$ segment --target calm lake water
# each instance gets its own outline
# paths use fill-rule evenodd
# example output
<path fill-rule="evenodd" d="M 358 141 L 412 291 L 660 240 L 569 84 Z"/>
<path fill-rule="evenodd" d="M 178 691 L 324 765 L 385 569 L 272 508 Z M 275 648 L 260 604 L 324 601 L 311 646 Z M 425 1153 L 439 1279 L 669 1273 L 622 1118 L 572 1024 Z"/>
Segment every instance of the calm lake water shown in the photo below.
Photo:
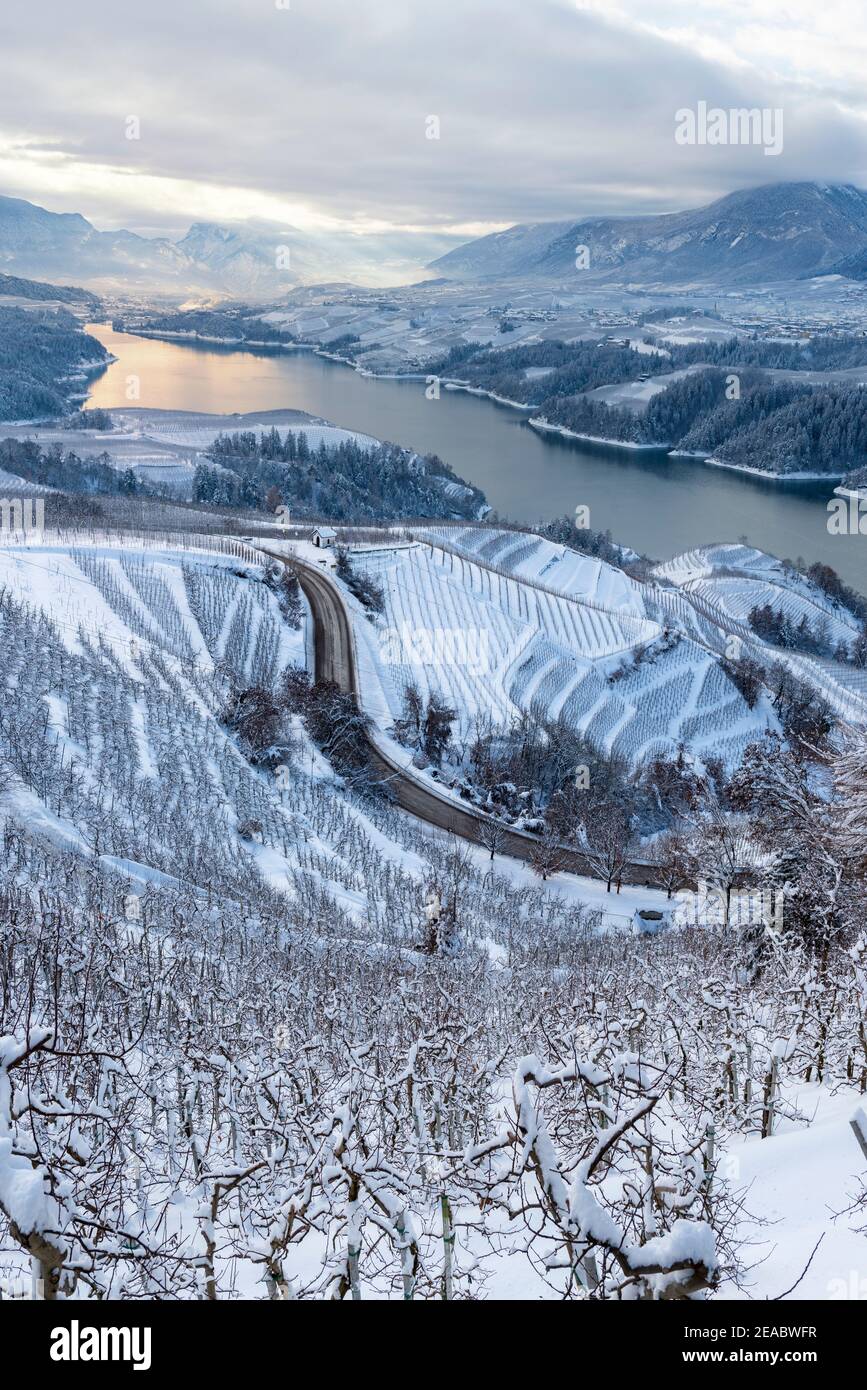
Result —
<path fill-rule="evenodd" d="M 533 524 L 589 505 L 590 525 L 650 556 L 662 559 L 705 542 L 746 538 L 775 555 L 825 561 L 863 592 L 867 591 L 867 536 L 836 536 L 828 534 L 826 505 L 833 483 L 776 483 L 695 462 L 593 447 L 534 432 L 520 412 L 462 392 L 442 391 L 439 401 L 426 400 L 424 383 L 371 379 L 305 351 L 242 351 L 146 339 L 98 325 L 89 329 L 118 358 L 92 385 L 88 405 L 119 408 L 125 405 L 206 412 L 243 412 L 287 408 L 304 410 L 347 428 L 440 456 L 462 477 L 478 485 L 502 517 Z M 140 379 L 141 398 L 131 403 L 126 397 L 126 378 L 132 373 Z"/>

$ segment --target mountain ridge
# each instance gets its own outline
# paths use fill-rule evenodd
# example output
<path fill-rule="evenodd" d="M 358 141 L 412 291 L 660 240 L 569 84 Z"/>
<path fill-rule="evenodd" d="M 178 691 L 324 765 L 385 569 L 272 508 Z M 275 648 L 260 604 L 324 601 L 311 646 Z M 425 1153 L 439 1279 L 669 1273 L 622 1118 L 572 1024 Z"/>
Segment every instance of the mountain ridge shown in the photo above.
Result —
<path fill-rule="evenodd" d="M 867 193 L 850 184 L 795 182 L 734 191 L 701 208 L 661 214 L 610 217 L 594 216 L 563 222 L 522 224 L 469 242 L 430 263 L 428 268 L 458 280 L 519 277 L 550 279 L 580 273 L 597 283 L 631 281 L 643 283 L 688 281 L 727 284 L 746 284 L 838 273 L 838 265 L 860 254 L 867 258 Z M 575 261 L 582 258 L 587 264 L 579 271 Z"/>
<path fill-rule="evenodd" d="M 416 245 L 395 235 L 356 236 L 349 232 L 310 234 L 290 225 L 257 220 L 228 225 L 203 220 L 194 222 L 180 240 L 145 236 L 126 230 L 100 231 L 79 213 L 55 213 L 23 199 L 0 195 L 0 272 L 41 280 L 71 281 L 103 294 L 114 289 L 148 290 L 183 297 L 194 294 L 273 300 L 303 284 L 349 281 L 363 284 L 371 271 L 392 271 L 397 282 L 408 268 L 420 274 L 425 260 L 454 243 L 454 237 L 434 232 L 417 237 Z"/>
<path fill-rule="evenodd" d="M 851 184 L 790 182 L 734 191 L 703 207 L 652 215 L 587 216 L 569 220 L 520 224 L 459 245 L 427 262 L 427 269 L 446 279 L 468 282 L 520 278 L 557 282 L 581 274 L 593 283 L 749 285 L 838 273 L 858 280 L 867 277 L 867 193 Z M 0 273 L 87 287 L 97 293 L 129 288 L 183 297 L 192 294 L 271 301 L 301 285 L 340 282 L 369 283 L 372 268 L 381 283 L 397 283 L 407 263 L 406 247 L 398 234 L 357 237 L 347 233 L 312 235 L 292 226 L 258 220 L 229 225 L 203 220 L 194 222 L 180 239 L 144 236 L 127 230 L 100 231 L 79 213 L 55 213 L 22 199 L 0 196 Z M 448 240 L 436 232 L 416 238 L 420 261 Z"/>

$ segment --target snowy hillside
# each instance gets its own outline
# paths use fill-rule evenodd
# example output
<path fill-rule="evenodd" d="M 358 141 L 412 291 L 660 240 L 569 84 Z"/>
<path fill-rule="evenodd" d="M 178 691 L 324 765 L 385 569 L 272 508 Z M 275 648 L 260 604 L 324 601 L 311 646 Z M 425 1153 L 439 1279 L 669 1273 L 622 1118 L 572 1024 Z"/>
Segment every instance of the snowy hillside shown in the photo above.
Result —
<path fill-rule="evenodd" d="M 684 553 L 657 567 L 656 574 L 695 604 L 706 619 L 717 613 L 721 622 L 731 620 L 746 640 L 757 641 L 748 622 L 750 611 L 766 605 L 786 618 L 793 635 L 804 622 L 830 651 L 840 647 L 850 651 L 863 627 L 857 616 L 843 603 L 832 598 L 818 584 L 774 558 L 750 546 L 731 544 L 706 546 Z M 795 648 L 785 649 L 775 645 L 766 649 L 775 661 L 782 662 L 822 693 L 840 716 L 859 726 L 867 722 L 867 672 L 864 667 Z"/>
<path fill-rule="evenodd" d="M 645 609 L 639 585 L 621 571 L 594 558 L 530 533 L 488 528 L 457 527 L 429 527 L 423 534 L 471 557 L 477 557 L 484 565 L 505 571 L 519 579 L 542 582 L 546 588 L 567 596 L 571 595 L 598 606 L 643 616 Z"/>
<path fill-rule="evenodd" d="M 849 1122 L 863 1098 L 864 943 L 836 955 L 833 1027 L 808 952 L 768 940 L 773 967 L 748 975 L 756 940 L 727 926 L 636 935 L 637 911 L 668 912 L 665 893 L 626 885 L 621 892 L 553 870 L 545 883 L 528 866 L 433 830 L 334 773 L 299 715 L 273 723 L 257 758 L 234 713 L 257 691 L 278 699 L 286 669 L 310 658 L 310 612 L 287 610 L 265 559 L 240 541 L 194 538 L 163 541 L 83 534 L 75 546 L 46 537 L 0 550 L 0 767 L 0 983 L 0 1284 L 5 1298 L 284 1299 L 768 1298 L 785 1292 L 810 1261 L 806 1292 L 833 1299 L 861 1249 L 852 1202 L 864 1167 Z M 388 584 L 393 621 L 484 622 L 494 671 L 453 677 L 467 713 L 498 692 L 502 706 L 572 694 L 657 632 L 628 583 L 609 612 L 577 595 L 616 595 L 618 580 L 583 562 L 564 572 L 569 598 L 420 544 L 365 558 Z M 692 691 L 678 708 L 681 727 L 715 704 L 710 655 L 687 638 L 616 684 L 617 713 L 639 747 L 663 683 Z M 653 1218 L 642 1196 L 652 1162 Z"/>
<path fill-rule="evenodd" d="M 282 842 L 290 835 L 290 818 L 249 769 L 218 724 L 218 671 L 242 685 L 271 683 L 284 665 L 303 654 L 303 635 L 286 627 L 273 594 L 260 582 L 249 582 L 231 554 L 90 544 L 72 548 L 48 544 L 0 550 L 5 648 L 2 747 L 6 777 L 0 805 L 11 821 L 55 847 L 99 858 L 141 884 L 154 875 L 196 884 L 203 825 L 220 845 L 212 867 L 224 892 L 234 892 L 250 873 L 251 855 L 238 839 L 237 826 L 252 816 L 263 819 Z"/>
<path fill-rule="evenodd" d="M 430 545 L 360 552 L 356 562 L 379 580 L 385 593 L 386 610 L 376 623 L 373 645 L 391 715 L 399 716 L 404 688 L 413 680 L 425 694 L 436 692 L 459 711 L 462 736 L 468 736 L 478 716 L 488 715 L 504 730 L 520 711 L 531 710 L 539 719 L 563 722 L 603 750 L 620 755 L 632 766 L 656 756 L 673 756 L 681 742 L 700 757 L 714 754 L 735 765 L 746 746 L 777 720 L 763 701 L 752 710 L 723 672 L 716 657 L 685 632 L 649 617 L 642 587 L 611 566 L 535 536 L 486 528 L 433 529 Z"/>
<path fill-rule="evenodd" d="M 612 217 L 585 217 L 570 223 L 520 225 L 470 241 L 432 262 L 432 268 L 449 277 L 468 280 L 510 276 L 542 277 L 553 281 L 573 274 L 576 244 L 589 246 L 592 260 L 586 275 L 595 279 L 644 284 L 657 282 L 669 285 L 681 283 L 756 284 L 849 269 L 857 274 L 863 259 L 867 227 L 867 194 L 851 185 L 790 182 L 737 190 L 701 208 L 652 216 Z"/>

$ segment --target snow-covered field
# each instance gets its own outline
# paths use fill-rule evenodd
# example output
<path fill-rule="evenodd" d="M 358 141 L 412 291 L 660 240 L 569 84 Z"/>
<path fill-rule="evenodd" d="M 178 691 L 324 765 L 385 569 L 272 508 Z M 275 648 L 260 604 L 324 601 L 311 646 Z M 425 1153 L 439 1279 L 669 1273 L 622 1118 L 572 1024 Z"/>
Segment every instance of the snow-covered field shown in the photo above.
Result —
<path fill-rule="evenodd" d="M 287 625 L 261 567 L 215 548 L 156 545 L 143 541 L 72 545 L 30 538 L 26 544 L 0 546 L 0 593 L 13 605 L 2 677 L 10 723 L 0 731 L 0 741 L 36 714 L 46 745 L 33 752 L 40 774 L 31 781 L 12 772 L 0 796 L 0 810 L 34 833 L 73 847 L 88 856 L 100 851 L 74 813 L 64 814 L 63 769 L 72 768 L 99 797 L 117 797 L 118 823 L 111 831 L 112 855 L 133 877 L 146 878 L 154 871 L 177 877 L 181 864 L 175 856 L 187 826 L 206 823 L 220 841 L 226 865 L 255 864 L 269 882 L 285 887 L 306 859 L 298 850 L 297 821 L 277 783 L 247 768 L 220 722 L 220 681 L 228 677 L 237 688 L 272 687 L 289 666 L 308 664 L 312 648 L 307 618 L 297 630 Z M 657 904 L 658 892 L 626 888 L 614 906 L 598 882 L 561 875 L 554 881 L 554 895 L 564 902 L 608 909 L 618 924 L 628 923 L 635 908 Z M 336 870 L 323 880 L 348 908 L 362 916 L 370 907 L 353 874 L 351 892 L 340 870 L 339 839 L 319 846 Z M 311 768 L 317 797 L 335 796 L 328 767 L 309 745 L 300 766 Z M 236 826 L 252 816 L 262 821 L 267 849 L 238 841 Z M 527 865 L 508 865 L 509 882 L 522 891 L 535 881 Z M 418 872 L 418 858 L 394 846 L 389 849 L 395 863 Z M 483 872 L 488 855 L 479 847 L 469 851 Z"/>
<path fill-rule="evenodd" d="M 605 608 L 645 616 L 640 586 L 622 571 L 595 559 L 531 533 L 480 527 L 431 526 L 423 534 L 489 566 L 504 571 L 522 580 L 539 581 L 548 589 Z"/>
<path fill-rule="evenodd" d="M 722 1298 L 776 1299 L 799 1282 L 791 1297 L 806 1300 L 867 1300 L 867 1269 L 865 1265 L 865 1236 L 845 1215 L 863 1179 L 865 1164 L 850 1123 L 861 1098 L 849 1087 L 833 1093 L 826 1087 L 796 1082 L 786 1089 L 785 1100 L 803 1119 L 782 1121 L 770 1139 L 741 1138 L 730 1143 L 722 1163 L 743 1190 L 745 1205 L 756 1220 L 752 1258 L 756 1262 L 742 1289 L 723 1286 Z"/>
<path fill-rule="evenodd" d="M 680 555 L 658 567 L 657 573 L 690 593 L 698 593 L 716 603 L 734 618 L 744 620 L 752 607 L 769 604 L 776 609 L 780 608 L 795 625 L 805 615 L 812 624 L 819 620 L 826 624 L 832 641 L 851 641 L 858 633 L 858 620 L 845 608 L 835 603 L 815 584 L 791 569 L 786 569 L 780 561 L 750 546 L 731 544 L 703 547 Z"/>
<path fill-rule="evenodd" d="M 226 415 L 132 407 L 111 409 L 114 428 L 110 431 L 65 428 L 61 426 L 35 427 L 30 423 L 21 426 L 3 425 L 4 436 L 21 440 L 34 438 L 44 446 L 55 444 L 81 455 L 107 455 L 117 469 L 131 469 L 149 483 L 167 484 L 180 493 L 190 495 L 194 471 L 219 434 L 246 430 L 260 436 L 273 430 L 304 432 L 312 451 L 323 442 L 330 447 L 350 438 L 363 446 L 375 447 L 377 441 L 369 436 L 332 425 L 305 412 L 290 409 Z M 20 491 L 21 480 L 4 473 L 0 478 L 2 487 Z M 45 491 L 28 482 L 28 493 Z"/>
<path fill-rule="evenodd" d="M 805 619 L 814 631 L 820 631 L 832 647 L 842 644 L 850 648 L 859 631 L 858 619 L 844 606 L 833 601 L 819 586 L 770 555 L 744 544 L 709 545 L 679 555 L 657 567 L 657 575 L 675 586 L 690 601 L 698 601 L 705 616 L 717 611 L 721 621 L 731 619 L 748 639 L 751 634 L 747 616 L 754 607 L 770 606 L 774 611 L 782 611 L 794 630 Z M 798 676 L 814 685 L 828 700 L 839 715 L 857 726 L 867 722 L 867 682 L 864 670 L 843 662 L 774 646 L 766 649 L 774 660 L 789 666 Z"/>
<path fill-rule="evenodd" d="M 467 738 L 482 715 L 504 730 L 522 710 L 552 722 L 560 719 L 605 751 L 616 753 L 633 765 L 655 756 L 673 756 L 681 742 L 699 756 L 715 755 L 736 764 L 746 745 L 777 724 L 773 712 L 762 700 L 752 711 L 722 671 L 716 657 L 685 631 L 673 632 L 648 615 L 642 586 L 611 566 L 538 537 L 488 528 L 431 528 L 429 544 L 357 553 L 357 563 L 383 584 L 387 609 L 367 635 L 392 718 L 400 714 L 404 688 L 413 681 L 425 695 L 436 691 L 458 710 L 462 735 Z"/>
<path fill-rule="evenodd" d="M 236 430 L 250 431 L 260 436 L 274 429 L 304 431 L 312 450 L 323 441 L 329 446 L 349 439 L 373 447 L 377 441 L 369 436 L 328 424 L 297 411 L 271 411 L 233 416 L 150 410 L 133 411 L 112 410 L 112 416 L 126 434 L 184 449 L 206 450 L 220 433 L 230 433 Z"/>
<path fill-rule="evenodd" d="M 217 662 L 227 662 L 249 683 L 263 682 L 299 655 L 299 637 L 282 623 L 274 596 L 260 585 L 255 588 L 231 573 L 236 563 L 230 556 L 183 550 L 80 545 L 46 544 L 0 548 L 0 582 L 17 600 L 39 611 L 56 629 L 59 638 L 70 652 L 81 653 L 82 643 L 105 644 L 123 663 L 128 676 L 141 678 L 133 653 L 147 654 L 149 642 L 176 658 L 195 662 L 199 670 L 209 673 Z"/>
<path fill-rule="evenodd" d="M 664 390 L 672 383 L 684 377 L 704 369 L 701 365 L 694 365 L 662 375 L 652 374 L 645 381 L 638 380 L 597 387 L 585 393 L 589 398 L 600 401 L 615 407 L 625 407 L 642 413 L 652 397 Z"/>

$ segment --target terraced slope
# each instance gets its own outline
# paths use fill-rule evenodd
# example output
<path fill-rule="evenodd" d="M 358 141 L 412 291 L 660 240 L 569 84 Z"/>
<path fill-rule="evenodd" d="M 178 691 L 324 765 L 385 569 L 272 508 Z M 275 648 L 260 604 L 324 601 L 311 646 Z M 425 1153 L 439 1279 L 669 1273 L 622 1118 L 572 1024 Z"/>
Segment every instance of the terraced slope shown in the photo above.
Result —
<path fill-rule="evenodd" d="M 428 544 L 358 553 L 354 562 L 377 576 L 385 592 L 386 612 L 376 623 L 376 648 L 382 685 L 392 718 L 399 716 L 405 685 L 415 683 L 425 696 L 437 691 L 458 711 L 461 736 L 469 736 L 480 715 L 504 729 L 523 710 L 547 720 L 561 719 L 596 744 L 636 765 L 650 757 L 672 755 L 683 742 L 699 756 L 717 755 L 733 765 L 748 744 L 777 721 L 763 702 L 752 711 L 723 672 L 703 629 L 719 630 L 685 606 L 689 621 L 682 622 L 662 604 L 655 613 L 652 593 L 612 567 L 536 537 L 488 528 L 438 528 Z M 562 591 L 549 587 L 546 578 L 554 572 L 565 582 Z"/>

